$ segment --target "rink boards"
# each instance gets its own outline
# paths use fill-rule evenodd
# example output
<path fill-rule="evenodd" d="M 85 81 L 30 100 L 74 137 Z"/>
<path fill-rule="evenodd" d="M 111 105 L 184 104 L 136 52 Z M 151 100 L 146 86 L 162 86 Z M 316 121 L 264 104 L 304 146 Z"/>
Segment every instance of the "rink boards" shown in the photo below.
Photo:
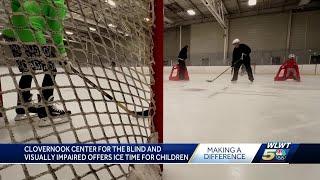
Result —
<path fill-rule="evenodd" d="M 189 74 L 219 74 L 225 70 L 229 66 L 187 66 Z M 257 65 L 252 67 L 255 74 L 274 74 L 274 76 L 279 69 L 280 65 Z M 304 65 L 299 65 L 300 73 L 303 75 L 319 75 L 320 73 L 320 66 L 315 64 L 302 64 Z M 167 66 L 164 68 L 165 74 L 169 74 L 170 70 L 171 72 L 172 67 Z M 230 74 L 231 72 L 231 68 L 229 72 Z"/>

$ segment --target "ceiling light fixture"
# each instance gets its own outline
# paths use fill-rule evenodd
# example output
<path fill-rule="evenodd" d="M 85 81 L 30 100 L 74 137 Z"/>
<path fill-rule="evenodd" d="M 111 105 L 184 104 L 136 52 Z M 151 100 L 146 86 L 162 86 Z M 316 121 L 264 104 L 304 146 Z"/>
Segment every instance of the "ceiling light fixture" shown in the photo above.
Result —
<path fill-rule="evenodd" d="M 108 23 L 108 27 L 115 28 L 116 26 L 115 25 L 110 23 L 109 25 Z"/>
<path fill-rule="evenodd" d="M 249 6 L 255 6 L 257 4 L 257 0 L 249 0 L 248 3 Z"/>
<path fill-rule="evenodd" d="M 188 11 L 187 9 L 187 13 L 191 16 L 197 15 L 196 14 L 196 13 L 193 9 L 189 9 Z"/>
<path fill-rule="evenodd" d="M 112 0 L 105 0 L 105 2 L 114 7 L 116 7 L 116 3 Z"/>
<path fill-rule="evenodd" d="M 147 22 L 151 21 L 150 20 L 150 18 L 147 17 L 143 19 L 146 21 Z"/>
<path fill-rule="evenodd" d="M 74 33 L 70 31 L 69 31 L 64 32 L 68 35 L 73 35 Z"/>
<path fill-rule="evenodd" d="M 90 27 L 89 26 L 89 30 L 92 31 L 96 31 L 96 28 Z"/>

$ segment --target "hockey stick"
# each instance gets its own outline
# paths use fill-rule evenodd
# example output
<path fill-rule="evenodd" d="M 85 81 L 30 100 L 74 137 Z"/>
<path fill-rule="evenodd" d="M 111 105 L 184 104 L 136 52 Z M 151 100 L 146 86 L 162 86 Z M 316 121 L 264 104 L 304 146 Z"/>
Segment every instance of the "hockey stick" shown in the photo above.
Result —
<path fill-rule="evenodd" d="M 144 112 L 147 112 L 145 111 L 139 112 L 131 111 L 124 105 L 120 102 L 119 102 L 113 97 L 102 89 L 102 88 L 98 86 L 86 77 L 73 67 L 71 65 L 71 70 L 75 73 L 85 81 L 100 92 L 100 93 L 106 97 L 110 100 L 115 102 L 118 107 L 119 107 L 129 114 L 135 116 L 142 116 L 140 117 L 148 116 L 148 114 Z"/>
<path fill-rule="evenodd" d="M 234 68 L 231 66 L 229 67 L 224 71 L 217 76 L 216 78 L 209 80 L 206 81 L 208 82 L 212 82 L 219 78 L 221 76 L 225 73 L 231 68 Z M 241 58 L 234 63 L 235 64 L 236 64 L 242 60 L 243 60 L 243 58 L 244 54 L 242 52 Z"/>
<path fill-rule="evenodd" d="M 231 68 L 233 68 L 231 66 L 229 67 L 224 71 L 221 73 L 215 78 L 211 80 L 207 80 L 207 82 L 212 82 L 219 78 L 221 76 Z"/>
<path fill-rule="evenodd" d="M 221 73 L 216 77 L 214 79 L 208 80 L 206 81 L 208 82 L 212 82 L 216 80 L 225 73 L 231 68 L 233 67 L 231 66 L 229 67 Z M 236 64 L 241 60 L 243 59 L 240 59 L 233 64 Z"/>

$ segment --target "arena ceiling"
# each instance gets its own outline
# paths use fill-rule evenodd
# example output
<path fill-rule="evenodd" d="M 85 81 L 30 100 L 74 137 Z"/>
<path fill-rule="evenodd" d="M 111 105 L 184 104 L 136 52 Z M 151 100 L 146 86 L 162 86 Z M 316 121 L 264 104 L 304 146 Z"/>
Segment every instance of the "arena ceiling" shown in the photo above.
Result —
<path fill-rule="evenodd" d="M 257 0 L 257 4 L 254 6 L 248 6 L 248 0 L 205 0 L 203 1 L 219 2 L 221 1 L 225 8 L 225 18 L 234 18 L 264 14 L 276 13 L 290 11 L 290 10 L 297 11 L 305 11 L 309 10 L 320 9 L 320 0 Z M 216 20 L 208 9 L 206 5 L 200 0 L 164 0 L 165 23 L 165 27 L 170 27 L 205 22 L 214 21 Z M 7 19 L 3 8 L 0 8 L 0 23 Z M 192 9 L 197 13 L 193 16 L 188 15 L 187 10 Z M 87 0 L 82 0 L 83 2 L 87 2 Z"/>
<path fill-rule="evenodd" d="M 320 2 L 316 0 L 257 0 L 257 4 L 254 6 L 248 6 L 248 0 L 204 0 L 207 1 L 221 1 L 225 8 L 225 14 L 226 18 L 234 18 L 264 14 L 276 13 L 290 11 L 290 10 L 297 11 L 305 11 L 309 10 L 320 9 Z M 215 19 L 204 3 L 200 0 L 164 0 L 165 6 L 164 8 L 165 12 L 165 19 L 166 27 L 169 27 L 203 22 L 214 21 Z M 187 10 L 192 9 L 197 13 L 193 16 L 188 15 Z"/>

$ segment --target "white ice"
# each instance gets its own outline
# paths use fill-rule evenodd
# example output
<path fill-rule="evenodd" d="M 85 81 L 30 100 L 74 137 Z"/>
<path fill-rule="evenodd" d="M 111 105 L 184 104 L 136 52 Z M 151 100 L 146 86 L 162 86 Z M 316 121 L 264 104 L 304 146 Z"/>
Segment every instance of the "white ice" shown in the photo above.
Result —
<path fill-rule="evenodd" d="M 240 76 L 237 83 L 230 83 L 231 75 L 229 74 L 224 75 L 219 79 L 211 84 L 205 81 L 218 75 L 216 74 L 206 74 L 202 72 L 197 74 L 190 74 L 190 81 L 181 81 L 177 82 L 168 80 L 169 74 L 165 73 L 164 94 L 165 105 L 164 118 L 164 137 L 166 143 L 260 143 L 272 141 L 284 141 L 300 143 L 320 143 L 320 113 L 319 109 L 320 105 L 320 76 L 302 76 L 302 82 L 297 82 L 290 80 L 283 82 L 273 82 L 273 74 L 265 75 L 256 75 L 254 83 L 250 83 L 246 76 Z M 274 179 L 314 180 L 320 178 L 320 165 L 164 165 L 164 179 L 181 179 L 185 180 L 202 179 L 241 180 Z"/>

